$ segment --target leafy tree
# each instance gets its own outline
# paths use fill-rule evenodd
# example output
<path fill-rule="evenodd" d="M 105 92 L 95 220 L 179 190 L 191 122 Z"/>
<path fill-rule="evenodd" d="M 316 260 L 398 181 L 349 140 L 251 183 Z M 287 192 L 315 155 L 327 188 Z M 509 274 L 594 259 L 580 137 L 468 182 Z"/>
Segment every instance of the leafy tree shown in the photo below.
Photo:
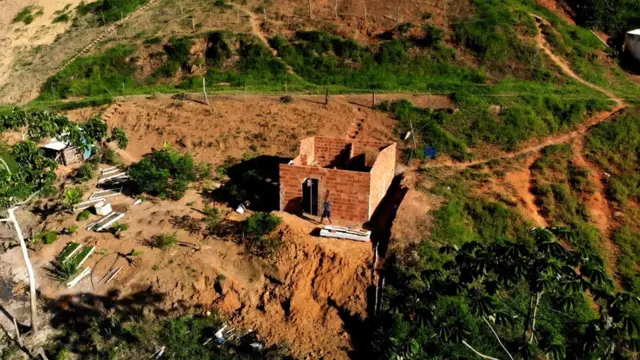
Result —
<path fill-rule="evenodd" d="M 618 355 L 634 350 L 638 340 L 638 298 L 626 293 L 614 293 L 611 281 L 605 274 L 602 261 L 598 256 L 579 247 L 573 234 L 561 228 L 533 229 L 529 238 L 517 243 L 508 241 L 485 245 L 478 242 L 467 242 L 459 248 L 452 246 L 443 246 L 423 265 L 416 264 L 406 267 L 397 262 L 392 266 L 388 277 L 392 286 L 385 288 L 382 314 L 378 319 L 374 348 L 381 357 L 396 358 L 422 358 L 423 351 L 434 357 L 440 354 L 446 357 L 468 357 L 470 351 L 488 356 L 519 356 L 524 359 L 540 358 L 545 354 L 550 358 L 562 358 L 568 354 L 573 358 L 580 359 Z M 552 309 L 554 317 L 571 319 L 577 315 L 578 304 L 588 308 L 584 299 L 585 289 L 595 295 L 600 305 L 599 314 L 585 315 L 579 322 L 580 326 L 555 323 L 547 318 L 542 325 L 539 317 L 541 306 Z M 572 246 L 568 249 L 559 242 L 559 238 Z"/>
<path fill-rule="evenodd" d="M 101 142 L 105 140 L 107 136 L 107 129 L 108 131 L 107 125 L 104 121 L 98 118 L 92 118 L 87 121 L 82 127 L 86 136 L 93 140 L 97 142 Z"/>
<path fill-rule="evenodd" d="M 148 154 L 139 162 L 130 166 L 128 174 L 135 184 L 138 191 L 152 195 L 175 200 L 182 198 L 188 187 L 189 182 L 196 180 L 196 174 L 194 162 L 192 158 L 189 154 L 183 155 L 170 148 L 159 150 L 153 150 L 152 153 Z"/>

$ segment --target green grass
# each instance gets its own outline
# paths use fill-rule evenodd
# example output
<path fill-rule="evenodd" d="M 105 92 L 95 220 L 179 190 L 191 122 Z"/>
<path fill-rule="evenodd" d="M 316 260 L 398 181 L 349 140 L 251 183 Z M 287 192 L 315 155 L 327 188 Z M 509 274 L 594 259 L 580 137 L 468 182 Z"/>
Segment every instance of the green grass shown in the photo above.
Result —
<path fill-rule="evenodd" d="M 79 15 L 84 15 L 91 14 L 95 16 L 97 24 L 104 25 L 118 21 L 141 6 L 147 4 L 150 0 L 99 0 L 89 3 L 82 2 L 77 6 L 76 10 Z"/>
<path fill-rule="evenodd" d="M 608 180 L 607 195 L 610 199 L 624 206 L 630 199 L 637 200 L 640 196 L 640 114 L 636 108 L 628 111 L 613 121 L 600 124 L 590 131 L 585 146 L 587 156 L 612 176 Z"/>
<path fill-rule="evenodd" d="M 506 150 L 514 150 L 524 141 L 531 138 L 546 136 L 561 131 L 567 131 L 583 121 L 595 112 L 609 108 L 611 102 L 604 100 L 576 100 L 566 99 L 559 96 L 527 96 L 511 99 L 481 97 L 473 93 L 461 92 L 453 95 L 459 110 L 453 113 L 447 110 L 434 111 L 414 107 L 408 101 L 397 101 L 390 104 L 382 103 L 378 108 L 389 111 L 397 120 L 396 133 L 403 134 L 411 130 L 412 125 L 420 137 L 420 145 L 436 147 L 439 152 L 450 155 L 456 159 L 462 160 L 469 157 L 468 148 L 484 143 L 495 144 Z M 500 114 L 490 110 L 491 105 L 499 105 L 502 109 Z M 420 157 L 420 153 L 412 155 Z"/>
<path fill-rule="evenodd" d="M 640 231 L 632 229 L 631 227 L 623 226 L 614 233 L 612 238 L 620 250 L 617 267 L 626 289 L 637 294 L 640 293 L 640 277 L 638 274 L 638 268 L 640 265 Z"/>
<path fill-rule="evenodd" d="M 35 17 L 43 15 L 43 9 L 38 6 L 26 6 L 13 18 L 12 22 L 15 23 L 21 22 L 26 25 L 30 24 L 34 21 Z"/>
<path fill-rule="evenodd" d="M 8 167 L 8 170 L 13 173 L 18 171 L 19 166 L 18 164 L 12 156 L 7 152 L 4 152 L 1 148 L 0 150 L 0 157 Z M 7 168 L 3 165 L 5 164 L 0 164 L 0 166 L 2 166 L 3 170 Z"/>
<path fill-rule="evenodd" d="M 574 165 L 571 160 L 573 153 L 570 145 L 563 144 L 550 146 L 542 150 L 542 157 L 532 165 L 533 184 L 532 190 L 541 214 L 551 226 L 562 226 L 571 228 L 576 234 L 577 243 L 582 247 L 602 254 L 601 243 L 605 240 L 597 228 L 591 224 L 588 210 L 581 199 L 594 190 L 588 179 L 588 169 Z"/>
<path fill-rule="evenodd" d="M 48 79 L 42 87 L 38 100 L 47 101 L 79 96 L 112 96 L 119 93 L 117 89 L 121 89 L 124 83 L 125 88 L 138 86 L 134 76 L 137 66 L 128 59 L 134 52 L 136 47 L 125 45 L 117 45 L 102 54 L 77 59 L 61 72 Z"/>

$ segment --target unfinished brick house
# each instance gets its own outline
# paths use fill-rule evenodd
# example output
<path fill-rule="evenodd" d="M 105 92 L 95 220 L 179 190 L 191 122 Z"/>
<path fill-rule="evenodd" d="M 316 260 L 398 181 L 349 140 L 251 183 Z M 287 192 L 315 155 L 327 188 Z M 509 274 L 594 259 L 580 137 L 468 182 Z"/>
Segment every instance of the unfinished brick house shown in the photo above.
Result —
<path fill-rule="evenodd" d="M 324 137 L 310 137 L 301 141 L 299 155 L 288 164 L 280 164 L 279 172 L 280 182 L 280 209 L 288 212 L 313 216 L 320 216 L 326 195 L 330 194 L 332 213 L 332 219 L 341 222 L 362 224 L 369 220 L 384 197 L 395 176 L 396 143 L 371 140 L 359 140 Z"/>

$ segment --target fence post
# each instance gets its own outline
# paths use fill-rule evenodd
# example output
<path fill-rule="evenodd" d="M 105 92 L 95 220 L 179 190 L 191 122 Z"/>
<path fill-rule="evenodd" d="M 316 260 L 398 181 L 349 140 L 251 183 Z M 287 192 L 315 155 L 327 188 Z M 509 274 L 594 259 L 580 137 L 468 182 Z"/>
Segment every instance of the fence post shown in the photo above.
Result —
<path fill-rule="evenodd" d="M 373 90 L 372 95 L 372 109 L 375 109 L 376 105 L 376 95 L 375 90 Z"/>
<path fill-rule="evenodd" d="M 325 105 L 328 105 L 329 103 L 329 88 L 327 87 L 325 91 Z"/>
<path fill-rule="evenodd" d="M 202 80 L 203 86 L 203 91 L 205 102 L 208 106 L 209 105 L 208 96 L 207 98 L 206 86 L 205 79 L 203 76 Z"/>

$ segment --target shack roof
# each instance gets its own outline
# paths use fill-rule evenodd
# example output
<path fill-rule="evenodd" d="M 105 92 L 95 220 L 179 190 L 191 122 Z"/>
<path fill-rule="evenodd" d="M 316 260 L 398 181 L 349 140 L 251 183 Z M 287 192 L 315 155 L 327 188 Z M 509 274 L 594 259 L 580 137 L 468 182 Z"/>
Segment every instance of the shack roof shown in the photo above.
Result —
<path fill-rule="evenodd" d="M 61 151 L 67 148 L 68 147 L 68 143 L 55 139 L 57 138 L 52 138 L 49 143 L 42 145 L 42 148 L 51 149 L 49 150 L 57 151 Z"/>

